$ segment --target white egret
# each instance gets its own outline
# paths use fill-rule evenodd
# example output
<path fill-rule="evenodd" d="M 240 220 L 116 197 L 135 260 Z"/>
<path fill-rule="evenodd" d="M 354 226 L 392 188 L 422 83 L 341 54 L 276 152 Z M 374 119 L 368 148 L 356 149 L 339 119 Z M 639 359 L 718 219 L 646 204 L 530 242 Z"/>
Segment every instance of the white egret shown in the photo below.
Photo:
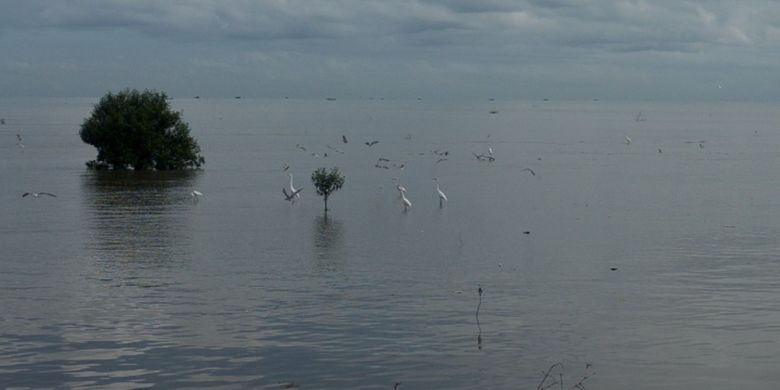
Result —
<path fill-rule="evenodd" d="M 293 199 L 300 199 L 301 197 L 298 190 L 295 189 L 293 183 L 293 177 L 292 173 L 289 173 L 290 181 L 289 187 L 291 194 L 290 196 L 295 198 Z"/>
<path fill-rule="evenodd" d="M 401 197 L 404 208 L 405 211 L 412 207 L 412 203 L 409 200 L 405 195 L 404 192 L 400 192 Z"/>
<path fill-rule="evenodd" d="M 23 198 L 29 195 L 35 198 L 39 198 L 40 196 L 44 195 L 52 197 L 57 197 L 54 194 L 46 192 L 25 192 L 22 196 Z"/>
<path fill-rule="evenodd" d="M 436 182 L 436 189 L 438 193 L 439 199 L 439 207 L 442 208 L 443 206 L 443 202 L 449 201 L 448 200 L 445 194 L 441 190 L 438 182 L 438 178 L 437 178 L 432 179 Z"/>
<path fill-rule="evenodd" d="M 396 177 L 394 177 L 393 180 L 396 184 L 396 188 L 399 192 L 401 195 L 407 191 L 407 190 L 404 186 L 400 185 L 399 179 Z"/>
<path fill-rule="evenodd" d="M 190 194 L 193 201 L 193 202 L 197 202 L 199 198 L 199 197 L 203 195 L 203 193 L 197 190 L 193 190 Z"/>
<path fill-rule="evenodd" d="M 632 143 L 631 137 L 630 139 L 628 136 L 625 136 L 625 142 L 628 146 L 629 145 Z"/>

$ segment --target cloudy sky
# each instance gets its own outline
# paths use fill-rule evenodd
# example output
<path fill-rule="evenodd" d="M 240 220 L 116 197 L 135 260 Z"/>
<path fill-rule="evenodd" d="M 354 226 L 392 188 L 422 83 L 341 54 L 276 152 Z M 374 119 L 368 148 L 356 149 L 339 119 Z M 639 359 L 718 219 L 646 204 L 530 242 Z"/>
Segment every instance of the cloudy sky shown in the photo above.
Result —
<path fill-rule="evenodd" d="M 126 87 L 162 89 L 172 96 L 321 97 L 453 98 L 578 99 L 728 100 L 777 101 L 780 93 L 780 1 L 761 0 L 228 0 L 0 0 L 0 96 L 97 96 Z"/>

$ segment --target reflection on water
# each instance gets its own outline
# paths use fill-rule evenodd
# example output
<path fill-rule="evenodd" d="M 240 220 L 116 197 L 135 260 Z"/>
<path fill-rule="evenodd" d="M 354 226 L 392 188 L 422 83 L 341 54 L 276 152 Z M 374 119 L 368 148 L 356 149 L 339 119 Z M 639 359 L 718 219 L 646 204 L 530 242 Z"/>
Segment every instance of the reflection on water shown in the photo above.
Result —
<path fill-rule="evenodd" d="M 367 388 L 434 389 L 537 388 L 544 368 L 561 361 L 568 388 L 574 384 L 575 368 L 589 362 L 600 368 L 588 389 L 774 388 L 779 381 L 780 313 L 777 176 L 776 106 L 744 110 L 720 106 L 642 107 L 597 103 L 507 104 L 501 107 L 432 104 L 427 102 L 256 102 L 190 101 L 193 129 L 221 129 L 202 132 L 199 140 L 212 157 L 204 173 L 84 172 L 83 164 L 95 151 L 61 135 L 61 126 L 39 127 L 30 116 L 25 153 L 0 153 L 0 177 L 10 179 L 0 196 L 0 388 L 281 388 L 293 382 L 306 389 Z M 339 208 L 326 221 L 317 197 L 306 196 L 292 208 L 278 191 L 286 183 L 285 162 L 296 172 L 308 172 L 322 165 L 338 165 L 350 173 L 350 189 L 339 194 Z M 358 141 L 339 145 L 346 152 L 330 154 L 327 161 L 297 152 L 296 143 L 320 153 L 344 135 L 356 140 L 381 139 L 370 149 Z M 460 200 L 440 209 L 430 177 L 448 178 L 447 193 Z M 415 207 L 402 214 L 391 181 L 401 175 Z M 408 163 L 406 170 L 377 170 L 374 163 L 381 156 Z M 59 197 L 36 200 L 19 196 L 26 190 L 51 190 Z M 494 147 L 497 161 L 483 165 L 472 156 Z M 431 150 L 451 150 L 448 160 L 437 162 Z M 189 193 L 196 188 L 206 194 L 195 203 Z M 648 121 L 633 121 L 639 110 L 647 113 Z M 706 150 L 686 140 L 707 140 Z M 629 147 L 622 142 L 626 134 L 636 140 Z M 538 176 L 519 172 L 529 165 Z M 487 109 L 499 109 L 500 115 L 486 115 Z"/>
<path fill-rule="evenodd" d="M 342 270 L 344 258 L 343 249 L 343 221 L 325 216 L 316 216 L 313 221 L 313 240 L 316 259 L 316 268 L 321 271 L 328 271 L 330 272 Z"/>
<path fill-rule="evenodd" d="M 116 262 L 129 261 L 143 263 L 147 265 L 163 265 L 177 255 L 175 251 L 187 246 L 171 244 L 174 242 L 188 239 L 188 213 L 181 211 L 193 205 L 189 194 L 198 175 L 198 171 L 172 172 L 119 172 L 91 171 L 81 176 L 84 196 L 84 205 L 89 215 L 89 225 L 91 229 L 91 239 L 87 249 L 95 256 L 101 258 L 108 256 Z"/>

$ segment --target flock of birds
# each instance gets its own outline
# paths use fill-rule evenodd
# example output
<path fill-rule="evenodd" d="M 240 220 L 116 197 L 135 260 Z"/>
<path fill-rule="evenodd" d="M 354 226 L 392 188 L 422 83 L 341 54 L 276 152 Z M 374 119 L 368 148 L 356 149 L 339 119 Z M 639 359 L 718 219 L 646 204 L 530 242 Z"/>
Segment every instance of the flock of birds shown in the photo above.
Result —
<path fill-rule="evenodd" d="M 282 188 L 284 200 L 293 203 L 301 199 L 301 193 L 304 188 L 295 188 L 292 173 L 288 173 L 289 177 L 289 188 Z M 396 176 L 393 180 L 399 195 L 398 197 L 405 211 L 412 207 L 412 203 L 407 196 L 407 189 L 402 185 Z M 390 160 L 386 158 L 380 157 L 375 165 L 376 168 L 390 169 L 391 167 L 399 169 L 405 169 L 405 163 L 395 164 L 389 164 Z M 476 160 L 483 161 L 492 162 L 496 160 L 492 147 L 488 147 L 487 153 L 472 153 Z M 448 200 L 447 196 L 441 189 L 439 183 L 438 178 L 432 178 L 436 185 L 436 190 L 439 201 L 439 207 L 442 209 Z M 447 161 L 450 154 L 450 151 L 443 151 L 436 149 L 431 152 L 438 157 L 436 163 Z M 49 192 L 25 192 L 22 197 L 40 198 L 42 196 L 56 197 L 56 195 Z M 193 190 L 190 194 L 193 202 L 197 202 L 204 194 L 197 190 Z M 21 134 L 16 134 L 17 141 L 16 144 L 19 148 L 25 148 Z M 329 150 L 341 154 L 345 152 L 328 144 L 326 146 Z M 379 143 L 378 139 L 364 142 L 367 147 L 371 147 Z M 635 120 L 638 122 L 646 121 L 641 111 L 636 116 Z M 627 145 L 632 145 L 632 139 L 626 135 L 623 142 Z M 536 172 L 530 168 L 525 167 L 520 171 L 526 171 L 535 176 Z M 308 153 L 307 148 L 297 143 L 296 148 Z M 341 140 L 345 144 L 349 143 L 347 136 L 342 134 Z M 0 125 L 6 125 L 6 119 L 0 118 Z M 699 141 L 699 147 L 703 148 L 704 141 Z M 411 139 L 411 134 L 404 137 L 407 141 Z M 283 169 L 285 171 L 289 170 L 289 165 L 285 165 Z M 311 153 L 312 156 L 319 157 L 318 153 Z M 659 147 L 658 153 L 664 153 Z M 327 151 L 323 156 L 328 157 Z"/>
<path fill-rule="evenodd" d="M 294 184 L 294 178 L 292 173 L 288 173 L 289 179 L 289 184 L 287 188 L 283 187 L 282 192 L 285 201 L 293 203 L 301 199 L 301 192 L 304 188 L 296 188 Z M 401 184 L 398 177 L 394 177 L 393 181 L 398 192 L 398 198 L 404 211 L 408 211 L 412 206 L 412 202 L 407 196 L 407 189 Z M 374 168 L 379 168 L 390 169 L 391 167 L 401 169 L 405 169 L 405 163 L 391 163 L 388 158 L 379 157 Z M 433 178 L 439 201 L 439 207 L 443 208 L 448 201 L 448 197 L 441 189 L 438 178 Z M 492 147 L 488 147 L 488 154 L 474 154 L 478 160 L 485 161 L 495 161 Z M 447 160 L 450 153 L 449 151 L 442 151 L 437 149 L 431 152 L 438 157 L 437 163 Z M 367 147 L 371 147 L 379 143 L 378 139 L 364 142 Z M 326 145 L 328 149 L 344 155 L 344 152 L 330 145 Z M 296 148 L 308 153 L 308 148 L 296 143 Z M 341 137 L 343 144 L 347 144 L 349 141 L 345 134 Z M 528 171 L 535 175 L 535 172 L 529 168 L 525 168 L 524 171 Z M 289 170 L 289 165 L 285 165 L 283 169 L 285 171 Z M 411 134 L 404 137 L 407 140 L 411 139 Z M 318 153 L 311 153 L 312 156 L 319 157 Z M 324 157 L 329 156 L 325 152 Z"/>
<path fill-rule="evenodd" d="M 293 173 L 288 173 L 289 177 L 289 184 L 288 188 L 282 188 L 284 200 L 293 203 L 301 199 L 301 193 L 304 188 L 296 188 L 294 184 Z M 408 211 L 412 207 L 412 203 L 407 196 L 407 189 L 402 185 L 397 177 L 393 178 L 399 195 L 399 199 L 404 211 Z M 405 163 L 390 163 L 389 159 L 380 157 L 375 165 L 376 168 L 390 169 L 390 167 L 398 169 L 405 169 Z M 439 207 L 442 209 L 448 200 L 447 196 L 442 190 L 439 183 L 438 178 L 433 178 L 439 201 Z M 474 154 L 477 160 L 484 161 L 496 161 L 492 147 L 489 147 L 486 154 Z M 438 157 L 436 164 L 449 159 L 450 151 L 442 151 L 437 149 L 431 152 Z M 33 198 L 39 198 L 43 196 L 56 197 L 55 194 L 48 192 L 26 192 L 22 194 L 23 198 L 29 196 Z M 190 195 L 193 202 L 197 202 L 204 194 L 198 190 L 191 190 Z M 21 134 L 16 134 L 18 147 L 24 148 L 23 140 Z M 379 143 L 378 139 L 364 142 L 367 147 L 371 147 Z M 325 145 L 331 150 L 340 154 L 344 154 L 344 152 L 330 145 Z M 303 146 L 296 143 L 296 148 L 306 152 L 309 151 Z M 343 144 L 347 144 L 349 141 L 345 134 L 341 137 Z M 523 171 L 528 171 L 534 176 L 535 172 L 529 168 L 524 168 Z M 0 125 L 5 125 L 5 119 L 0 117 Z M 411 139 L 411 134 L 404 137 L 407 141 Z M 289 170 L 289 165 L 285 165 L 284 171 Z M 318 153 L 312 153 L 312 156 L 319 157 Z M 324 157 L 329 156 L 325 152 Z"/>

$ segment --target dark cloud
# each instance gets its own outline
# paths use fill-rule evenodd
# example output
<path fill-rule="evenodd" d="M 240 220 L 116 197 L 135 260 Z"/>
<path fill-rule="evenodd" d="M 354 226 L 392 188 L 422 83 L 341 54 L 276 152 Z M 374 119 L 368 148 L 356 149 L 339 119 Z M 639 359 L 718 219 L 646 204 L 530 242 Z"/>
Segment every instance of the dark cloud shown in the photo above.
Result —
<path fill-rule="evenodd" d="M 14 83 L 36 83 L 34 74 L 55 84 L 58 75 L 71 81 L 87 77 L 87 71 L 100 74 L 106 84 L 122 73 L 121 82 L 156 82 L 173 85 L 200 82 L 230 88 L 241 85 L 241 79 L 253 78 L 284 88 L 284 82 L 306 84 L 305 77 L 330 77 L 336 86 L 353 83 L 348 90 L 380 84 L 386 88 L 411 89 L 434 82 L 468 85 L 475 90 L 521 83 L 535 87 L 557 85 L 561 79 L 584 90 L 600 86 L 606 78 L 629 84 L 636 79 L 680 80 L 704 67 L 723 66 L 719 74 L 727 76 L 732 72 L 744 72 L 743 80 L 757 80 L 778 62 L 780 30 L 780 3 L 755 0 L 734 1 L 624 0 L 324 0 L 69 0 L 13 0 L 0 3 L 0 42 L 7 52 L 0 60 L 0 70 L 17 72 L 19 81 L 4 81 L 12 91 Z M 160 70 L 160 62 L 187 69 L 172 75 Z M 99 58 L 105 67 L 95 67 L 87 58 Z M 378 83 L 376 77 L 407 81 Z M 162 74 L 151 81 L 149 68 Z"/>

